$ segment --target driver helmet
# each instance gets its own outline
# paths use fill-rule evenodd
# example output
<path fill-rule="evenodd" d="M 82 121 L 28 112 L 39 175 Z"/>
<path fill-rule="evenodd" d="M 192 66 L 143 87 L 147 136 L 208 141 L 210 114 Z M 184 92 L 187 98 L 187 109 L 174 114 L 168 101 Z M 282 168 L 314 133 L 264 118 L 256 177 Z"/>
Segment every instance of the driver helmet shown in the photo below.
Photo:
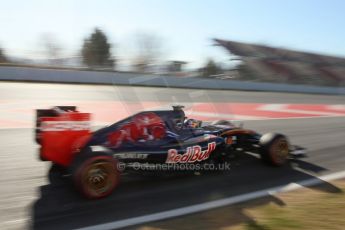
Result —
<path fill-rule="evenodd" d="M 199 126 L 199 122 L 197 120 L 193 119 L 187 119 L 185 122 L 185 126 L 189 128 L 197 128 Z"/>

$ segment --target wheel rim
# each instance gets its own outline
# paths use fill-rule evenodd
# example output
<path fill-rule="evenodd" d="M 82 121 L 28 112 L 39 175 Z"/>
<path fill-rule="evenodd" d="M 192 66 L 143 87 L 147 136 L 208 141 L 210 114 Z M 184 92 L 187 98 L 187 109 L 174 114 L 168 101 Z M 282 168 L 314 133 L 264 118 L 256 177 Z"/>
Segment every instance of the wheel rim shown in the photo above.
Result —
<path fill-rule="evenodd" d="M 289 151 L 289 146 L 287 140 L 283 139 L 279 139 L 272 147 L 272 155 L 271 155 L 274 161 L 279 164 L 283 164 L 287 159 Z"/>
<path fill-rule="evenodd" d="M 99 162 L 94 162 L 89 165 L 84 171 L 82 180 L 85 188 L 88 194 L 93 197 L 100 197 L 110 192 L 115 186 L 117 180 L 114 166 L 112 162 L 106 161 L 97 161 Z"/>

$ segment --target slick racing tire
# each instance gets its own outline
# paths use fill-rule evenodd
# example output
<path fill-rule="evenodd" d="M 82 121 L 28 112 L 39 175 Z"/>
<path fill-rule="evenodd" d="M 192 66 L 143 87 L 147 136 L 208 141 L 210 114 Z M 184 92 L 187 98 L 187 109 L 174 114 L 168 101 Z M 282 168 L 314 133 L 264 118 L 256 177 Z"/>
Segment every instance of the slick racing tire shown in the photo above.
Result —
<path fill-rule="evenodd" d="M 94 152 L 88 152 L 84 153 L 80 153 L 75 160 L 72 167 L 72 173 L 73 181 L 78 191 L 85 197 L 89 199 L 99 199 L 110 195 L 117 186 L 119 182 L 120 177 L 120 173 L 118 169 L 118 162 L 110 155 L 106 153 Z"/>
<path fill-rule="evenodd" d="M 260 138 L 260 154 L 263 161 L 268 164 L 274 166 L 281 166 L 285 164 L 287 162 L 289 153 L 289 141 L 284 135 L 280 134 L 271 133 L 267 133 Z"/>

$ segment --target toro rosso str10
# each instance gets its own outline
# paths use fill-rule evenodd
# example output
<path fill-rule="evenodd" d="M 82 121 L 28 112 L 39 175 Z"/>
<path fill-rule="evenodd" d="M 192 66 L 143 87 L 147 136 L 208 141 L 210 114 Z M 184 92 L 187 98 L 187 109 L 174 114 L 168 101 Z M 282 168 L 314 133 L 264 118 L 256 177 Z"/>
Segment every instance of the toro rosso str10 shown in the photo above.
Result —
<path fill-rule="evenodd" d="M 240 152 L 249 152 L 259 154 L 264 162 L 270 165 L 277 166 L 284 165 L 288 159 L 297 154 L 303 154 L 303 149 L 290 145 L 287 137 L 281 134 L 270 133 L 262 135 L 252 130 L 239 127 L 228 121 L 219 121 L 204 125 L 199 121 L 192 119 L 187 119 L 183 110 L 183 106 L 174 106 L 172 110 L 160 111 L 147 111 L 141 112 L 93 132 L 90 129 L 90 114 L 79 112 L 75 106 L 58 106 L 51 109 L 36 110 L 36 141 L 40 146 L 39 151 L 40 159 L 52 162 L 55 168 L 68 170 L 77 189 L 85 196 L 92 199 L 105 197 L 111 193 L 118 184 L 122 171 L 118 169 L 119 164 L 125 165 L 127 169 L 134 164 L 188 164 L 221 163 L 231 160 L 234 154 Z"/>

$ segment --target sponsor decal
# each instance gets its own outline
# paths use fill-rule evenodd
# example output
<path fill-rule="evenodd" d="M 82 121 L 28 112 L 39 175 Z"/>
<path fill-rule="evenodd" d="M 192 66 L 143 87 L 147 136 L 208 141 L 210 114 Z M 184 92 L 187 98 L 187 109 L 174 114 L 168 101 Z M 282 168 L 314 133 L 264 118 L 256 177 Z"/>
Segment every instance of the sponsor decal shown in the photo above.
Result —
<path fill-rule="evenodd" d="M 110 151 L 108 149 L 103 146 L 90 146 L 90 148 L 91 148 L 93 152 L 105 152 Z"/>
<path fill-rule="evenodd" d="M 167 158 L 166 163 L 190 163 L 203 161 L 209 158 L 210 154 L 215 150 L 216 146 L 216 142 L 210 142 L 212 143 L 208 143 L 208 146 L 206 150 L 202 151 L 202 150 L 201 146 L 197 145 L 190 147 L 188 147 L 186 153 L 182 154 L 178 154 L 178 150 L 174 149 L 169 149 Z"/>
<path fill-rule="evenodd" d="M 114 154 L 114 157 L 118 159 L 146 159 L 148 156 L 148 154 L 139 153 L 135 153 L 131 152 L 133 153 L 120 153 Z"/>
<path fill-rule="evenodd" d="M 89 130 L 90 128 L 90 122 L 88 121 L 43 121 L 40 128 L 41 131 L 74 131 Z"/>

